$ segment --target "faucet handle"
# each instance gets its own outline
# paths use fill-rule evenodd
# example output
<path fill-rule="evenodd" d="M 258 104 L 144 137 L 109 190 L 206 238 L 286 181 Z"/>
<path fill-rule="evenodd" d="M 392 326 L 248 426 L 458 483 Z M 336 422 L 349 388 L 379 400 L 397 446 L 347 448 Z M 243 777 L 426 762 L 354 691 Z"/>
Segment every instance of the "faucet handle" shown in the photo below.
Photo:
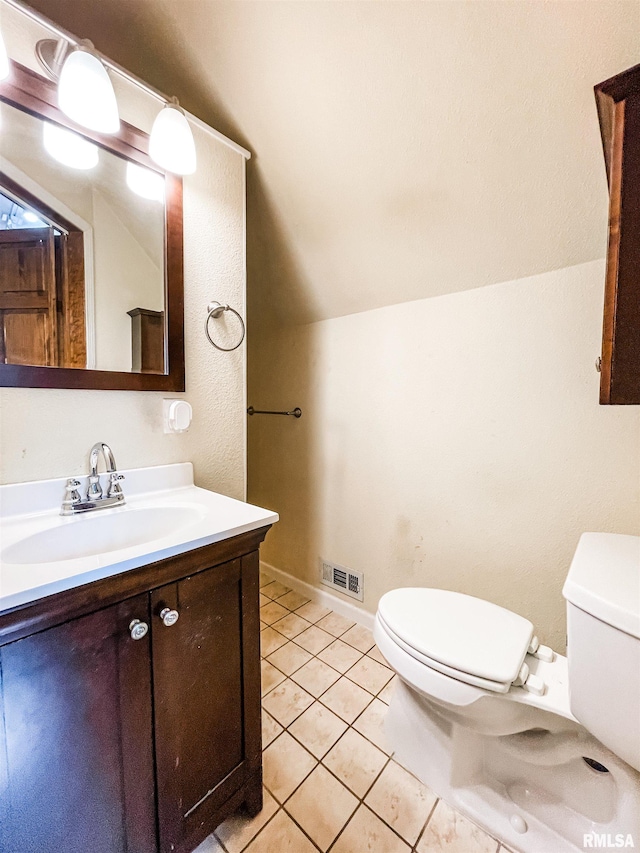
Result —
<path fill-rule="evenodd" d="M 65 494 L 61 508 L 61 514 L 72 514 L 73 507 L 81 502 L 81 497 L 78 488 L 80 481 L 74 478 L 67 479 L 67 482 L 65 488 Z"/>
<path fill-rule="evenodd" d="M 109 497 L 113 497 L 123 495 L 122 489 L 119 484 L 119 481 L 125 479 L 124 475 L 120 474 L 116 472 L 112 472 L 109 476 L 109 483 L 106 496 Z"/>
<path fill-rule="evenodd" d="M 78 489 L 80 485 L 80 480 L 73 478 L 69 478 L 65 487 L 66 493 L 65 500 L 71 502 L 71 503 L 80 502 L 81 498 Z"/>

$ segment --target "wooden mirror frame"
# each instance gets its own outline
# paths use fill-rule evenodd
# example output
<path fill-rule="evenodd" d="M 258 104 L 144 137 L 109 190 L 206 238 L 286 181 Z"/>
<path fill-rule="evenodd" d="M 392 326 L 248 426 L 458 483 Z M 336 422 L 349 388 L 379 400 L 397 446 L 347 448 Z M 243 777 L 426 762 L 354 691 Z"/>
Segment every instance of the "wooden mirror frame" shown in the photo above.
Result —
<path fill-rule="evenodd" d="M 165 374 L 121 372 L 89 369 L 6 364 L 0 364 L 0 387 L 14 387 L 158 391 L 180 392 L 185 390 L 183 246 L 182 179 L 169 173 L 165 173 L 165 342 Z M 109 136 L 78 127 L 57 108 L 56 84 L 14 61 L 11 65 L 12 73 L 7 80 L 0 82 L 0 101 L 10 104 L 38 118 L 52 119 L 59 124 L 80 132 L 101 147 L 156 171 L 163 171 L 148 158 L 148 135 L 123 121 L 118 136 Z"/>

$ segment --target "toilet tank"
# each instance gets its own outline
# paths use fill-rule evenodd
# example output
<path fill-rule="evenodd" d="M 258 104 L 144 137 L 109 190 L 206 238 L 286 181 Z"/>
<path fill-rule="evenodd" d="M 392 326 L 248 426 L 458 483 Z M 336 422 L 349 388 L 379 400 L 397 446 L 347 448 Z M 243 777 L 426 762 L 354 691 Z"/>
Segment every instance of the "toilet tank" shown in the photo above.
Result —
<path fill-rule="evenodd" d="M 580 540 L 563 589 L 563 594 L 567 602 L 567 624 L 570 707 L 573 714 L 597 739 L 636 769 L 640 771 L 640 537 L 616 534 L 584 533 Z"/>

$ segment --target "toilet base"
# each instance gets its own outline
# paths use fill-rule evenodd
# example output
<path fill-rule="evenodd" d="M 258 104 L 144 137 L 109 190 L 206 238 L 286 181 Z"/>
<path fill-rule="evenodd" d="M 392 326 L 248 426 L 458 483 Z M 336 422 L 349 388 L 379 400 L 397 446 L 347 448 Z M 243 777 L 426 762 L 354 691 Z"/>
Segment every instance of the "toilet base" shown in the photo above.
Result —
<path fill-rule="evenodd" d="M 448 709 L 428 700 L 399 680 L 385 722 L 385 730 L 396 760 L 462 813 L 515 851 L 522 853 L 582 853 L 585 848 L 599 846 L 592 838 L 606 836 L 614 843 L 620 838 L 640 849 L 640 774 L 600 744 L 580 725 L 544 712 L 533 726 L 524 731 L 502 735 L 480 733 L 460 723 L 459 714 L 448 715 Z M 587 757 L 606 767 L 610 772 L 599 772 L 583 760 Z"/>

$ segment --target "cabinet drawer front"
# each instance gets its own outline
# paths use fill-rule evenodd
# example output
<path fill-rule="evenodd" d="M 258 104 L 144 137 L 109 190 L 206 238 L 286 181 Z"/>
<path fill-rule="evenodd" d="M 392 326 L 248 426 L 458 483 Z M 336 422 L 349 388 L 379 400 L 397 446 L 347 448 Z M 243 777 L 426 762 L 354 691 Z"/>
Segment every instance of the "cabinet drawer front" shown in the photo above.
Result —
<path fill-rule="evenodd" d="M 134 642 L 128 629 L 132 619 L 148 620 L 148 600 L 145 594 L 0 648 L 2 685 L 0 749 L 5 766 L 0 778 L 7 786 L 0 808 L 0 849 L 5 853 L 132 853 L 151 853 L 156 850 L 154 803 L 151 703 L 148 636 Z"/>

